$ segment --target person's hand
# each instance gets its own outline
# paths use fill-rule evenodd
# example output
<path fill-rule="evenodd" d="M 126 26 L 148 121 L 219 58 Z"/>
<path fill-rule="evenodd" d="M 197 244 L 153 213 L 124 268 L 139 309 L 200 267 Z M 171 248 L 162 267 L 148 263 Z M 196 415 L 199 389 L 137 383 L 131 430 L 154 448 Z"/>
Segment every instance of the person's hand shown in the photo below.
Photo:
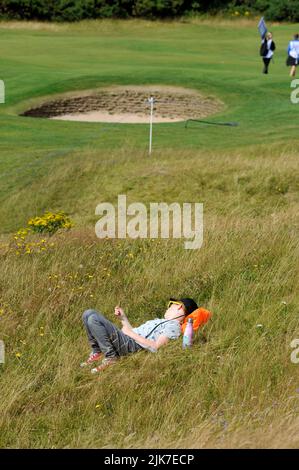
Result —
<path fill-rule="evenodd" d="M 126 317 L 126 316 L 123 309 L 121 307 L 117 306 L 115 308 L 115 315 L 121 319 L 127 318 Z"/>

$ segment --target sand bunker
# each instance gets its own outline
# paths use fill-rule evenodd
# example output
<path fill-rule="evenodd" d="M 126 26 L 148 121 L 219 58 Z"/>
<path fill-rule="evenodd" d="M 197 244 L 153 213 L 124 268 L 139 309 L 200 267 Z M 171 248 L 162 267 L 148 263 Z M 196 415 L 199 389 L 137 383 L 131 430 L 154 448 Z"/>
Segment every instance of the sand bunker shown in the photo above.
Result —
<path fill-rule="evenodd" d="M 224 104 L 214 97 L 204 96 L 197 91 L 178 87 L 154 86 L 127 86 L 125 87 L 109 87 L 94 91 L 66 94 L 53 100 L 45 102 L 37 107 L 25 111 L 22 115 L 26 116 L 64 120 L 92 122 L 135 123 L 149 123 L 150 106 L 148 100 L 151 95 L 155 98 L 153 122 L 167 122 L 184 121 L 188 119 L 197 119 L 204 118 L 219 111 Z"/>

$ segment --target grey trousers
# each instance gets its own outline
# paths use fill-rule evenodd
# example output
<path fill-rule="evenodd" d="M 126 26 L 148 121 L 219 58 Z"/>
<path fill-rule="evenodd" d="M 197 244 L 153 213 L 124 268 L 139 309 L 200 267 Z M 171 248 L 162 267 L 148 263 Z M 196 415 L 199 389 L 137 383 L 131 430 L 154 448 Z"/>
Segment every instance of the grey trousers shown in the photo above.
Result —
<path fill-rule="evenodd" d="M 128 355 L 128 354 L 136 352 L 143 349 L 135 340 L 125 334 L 111 322 L 108 320 L 100 313 L 95 310 L 90 309 L 83 312 L 82 319 L 86 329 L 88 339 L 93 352 L 101 352 L 108 358 Z"/>

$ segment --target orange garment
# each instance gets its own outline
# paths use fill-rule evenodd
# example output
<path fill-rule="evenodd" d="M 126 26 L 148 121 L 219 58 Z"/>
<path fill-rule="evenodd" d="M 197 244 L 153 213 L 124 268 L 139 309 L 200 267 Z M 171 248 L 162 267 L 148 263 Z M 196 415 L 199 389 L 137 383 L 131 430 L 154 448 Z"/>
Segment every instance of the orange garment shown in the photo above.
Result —
<path fill-rule="evenodd" d="M 184 333 L 189 317 L 193 319 L 193 330 L 196 331 L 202 326 L 208 322 L 208 321 L 211 317 L 212 313 L 204 308 L 200 307 L 187 316 L 186 316 L 182 325 L 181 326 L 182 332 Z"/>

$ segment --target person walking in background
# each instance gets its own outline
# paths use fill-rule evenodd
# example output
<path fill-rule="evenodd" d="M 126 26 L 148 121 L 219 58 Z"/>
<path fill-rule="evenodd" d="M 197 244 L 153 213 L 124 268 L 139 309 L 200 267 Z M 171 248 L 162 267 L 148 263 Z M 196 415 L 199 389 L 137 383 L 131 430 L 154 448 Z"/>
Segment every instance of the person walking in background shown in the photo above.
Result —
<path fill-rule="evenodd" d="M 295 77 L 296 73 L 296 68 L 298 64 L 299 54 L 299 34 L 294 34 L 294 39 L 289 42 L 288 49 L 287 48 L 288 55 L 286 63 L 286 65 L 291 67 L 290 71 L 290 75 L 291 77 Z"/>
<path fill-rule="evenodd" d="M 270 62 L 273 57 L 274 52 L 276 48 L 275 42 L 274 42 L 272 33 L 271 32 L 267 32 L 264 37 L 263 36 L 262 43 L 260 49 L 260 54 L 262 57 L 264 65 L 263 72 L 264 74 L 268 74 L 268 69 Z"/>

